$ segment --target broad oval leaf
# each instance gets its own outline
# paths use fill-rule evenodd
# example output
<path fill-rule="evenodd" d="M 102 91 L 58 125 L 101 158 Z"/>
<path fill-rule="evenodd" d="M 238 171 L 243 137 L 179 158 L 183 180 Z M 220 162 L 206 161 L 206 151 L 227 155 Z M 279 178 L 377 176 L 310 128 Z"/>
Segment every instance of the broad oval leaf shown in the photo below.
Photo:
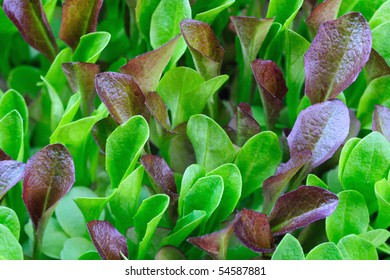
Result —
<path fill-rule="evenodd" d="M 375 221 L 375 226 L 378 228 L 388 228 L 390 225 L 390 181 L 386 181 L 385 179 L 382 179 L 375 184 L 375 194 L 378 200 L 378 213 L 377 217 Z"/>
<path fill-rule="evenodd" d="M 2 160 L 4 161 L 0 161 L 0 198 L 1 198 L 14 186 L 23 178 L 24 174 L 24 172 L 25 164 L 21 162 L 10 160 Z"/>
<path fill-rule="evenodd" d="M 1 206 L 0 207 L 0 224 L 4 226 L 9 229 L 16 239 L 17 240 L 19 240 L 20 234 L 20 229 L 21 229 L 19 220 L 17 215 L 13 209 L 7 207 Z"/>
<path fill-rule="evenodd" d="M 80 40 L 80 37 L 88 33 L 96 31 L 96 27 L 99 13 L 104 0 L 66 0 L 63 6 L 62 11 L 62 18 L 60 32 L 59 37 L 64 41 L 75 50 Z"/>
<path fill-rule="evenodd" d="M 291 156 L 292 154 L 306 150 L 311 152 L 312 156 L 310 164 L 312 169 L 313 168 L 317 167 L 331 157 L 345 140 L 349 132 L 350 119 L 348 109 L 342 101 L 336 99 L 313 105 L 304 110 L 300 113 L 296 122 L 291 132 L 287 138 Z"/>
<path fill-rule="evenodd" d="M 387 1 L 381 5 L 376 11 L 373 15 L 369 22 L 370 26 L 371 29 L 373 30 L 380 25 L 390 21 L 388 16 L 390 12 L 390 2 L 388 1 Z"/>
<path fill-rule="evenodd" d="M 79 257 L 87 252 L 91 251 L 95 249 L 95 247 L 91 241 L 83 237 L 74 237 L 67 239 L 64 243 L 64 244 L 60 254 L 62 260 L 75 260 L 79 259 Z"/>
<path fill-rule="evenodd" d="M 269 216 L 269 222 L 274 235 L 281 235 L 302 227 L 331 215 L 336 208 L 338 203 L 338 199 L 336 195 L 324 189 L 310 186 L 302 186 L 296 190 L 292 191 L 281 196 L 276 202 Z"/>
<path fill-rule="evenodd" d="M 304 260 L 304 253 L 302 247 L 300 243 L 294 236 L 290 234 L 286 234 L 276 248 L 276 249 L 272 256 L 272 260 Z"/>
<path fill-rule="evenodd" d="M 307 254 L 306 259 L 307 260 L 343 260 L 343 257 L 341 252 L 336 245 L 332 242 L 327 242 L 319 244 L 315 247 Z"/>
<path fill-rule="evenodd" d="M 128 255 L 127 242 L 125 237 L 118 232 L 109 222 L 105 221 L 99 221 L 95 220 L 88 223 L 87 227 L 92 240 L 102 259 L 107 260 L 123 260 L 122 253 L 126 258 Z"/>
<path fill-rule="evenodd" d="M 7 260 L 23 260 L 23 252 L 22 247 L 19 243 L 18 241 L 8 228 L 1 224 L 0 225 L 0 259 Z"/>
<path fill-rule="evenodd" d="M 305 56 L 305 94 L 309 97 L 312 104 L 318 103 L 335 97 L 349 86 L 356 78 L 368 60 L 370 55 L 372 42 L 370 29 L 368 24 L 364 17 L 358 13 L 351 13 L 332 21 L 328 21 L 321 25 L 318 32 Z"/>
<path fill-rule="evenodd" d="M 74 168 L 72 157 L 66 147 L 61 144 L 53 144 L 45 147 L 32 157 L 30 158 L 25 167 L 25 175 L 23 183 L 23 200 L 36 230 L 43 219 L 47 219 L 50 215 L 61 198 L 67 194 L 75 181 Z"/>
<path fill-rule="evenodd" d="M 376 105 L 373 115 L 372 128 L 373 131 L 377 131 L 381 133 L 390 141 L 390 109 L 384 106 Z"/>
<path fill-rule="evenodd" d="M 337 246 L 343 255 L 343 259 L 348 260 L 378 260 L 378 255 L 377 251 L 375 247 L 372 243 L 368 241 L 363 238 L 353 234 L 351 234 L 341 239 Z"/>
<path fill-rule="evenodd" d="M 24 147 L 23 141 L 24 135 L 23 131 L 24 127 L 23 124 L 23 120 L 20 114 L 17 110 L 13 110 L 0 119 L 0 148 L 12 158 L 12 159 L 21 160 L 23 159 L 23 153 Z"/>

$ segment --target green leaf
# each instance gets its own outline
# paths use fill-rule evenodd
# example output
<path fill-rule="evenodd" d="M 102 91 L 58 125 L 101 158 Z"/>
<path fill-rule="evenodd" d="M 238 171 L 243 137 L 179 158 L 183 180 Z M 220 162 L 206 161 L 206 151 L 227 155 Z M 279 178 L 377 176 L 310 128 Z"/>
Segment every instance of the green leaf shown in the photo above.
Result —
<path fill-rule="evenodd" d="M 290 234 L 286 234 L 276 248 L 276 249 L 272 256 L 272 260 L 304 260 L 304 255 L 303 250 L 299 242 L 295 237 Z"/>
<path fill-rule="evenodd" d="M 61 252 L 61 259 L 64 260 L 76 260 L 82 255 L 87 252 L 95 249 L 93 243 L 89 240 L 85 238 L 81 237 L 74 237 L 65 241 L 63 248 Z"/>
<path fill-rule="evenodd" d="M 213 24 L 213 23 L 220 13 L 225 10 L 235 3 L 235 0 L 207 1 L 199 0 L 195 2 L 194 7 L 194 11 L 197 6 L 197 5 L 202 7 L 203 12 L 197 12 L 195 19 L 209 24 Z"/>
<path fill-rule="evenodd" d="M 93 250 L 86 252 L 79 256 L 78 260 L 102 260 L 102 259 L 97 251 Z"/>
<path fill-rule="evenodd" d="M 350 190 L 346 190 L 348 191 L 343 191 L 338 194 L 339 201 L 338 205 L 336 209 L 331 216 L 326 218 L 326 233 L 329 240 L 335 243 L 339 242 L 342 238 L 350 234 L 358 234 L 366 232 L 369 224 L 369 215 L 366 204 L 364 198 L 361 194 L 356 191 Z"/>
<path fill-rule="evenodd" d="M 2 206 L 0 206 L 0 224 L 4 226 L 9 229 L 16 239 L 17 240 L 19 240 L 20 234 L 20 223 L 15 211 L 10 208 Z"/>
<path fill-rule="evenodd" d="M 383 179 L 375 183 L 375 194 L 378 200 L 378 215 L 375 221 L 375 227 L 380 228 L 388 228 L 390 225 L 390 181 L 385 181 L 387 180 Z"/>
<path fill-rule="evenodd" d="M 9 229 L 5 226 L 1 224 L 0 225 L 0 255 L 2 259 L 7 260 L 23 260 L 23 251 L 21 246 L 18 241 Z"/>
<path fill-rule="evenodd" d="M 86 223 L 87 223 L 94 220 L 101 220 L 103 219 L 105 214 L 103 210 L 107 204 L 114 193 L 113 192 L 110 196 L 104 197 L 79 197 L 74 199 L 74 201 L 82 213 L 84 217 Z"/>
<path fill-rule="evenodd" d="M 54 131 L 57 127 L 61 119 L 64 112 L 64 108 L 62 102 L 58 93 L 57 92 L 49 82 L 42 75 L 41 78 L 43 82 L 47 89 L 48 94 L 51 102 L 50 115 L 50 123 L 51 131 L 55 132 Z"/>
<path fill-rule="evenodd" d="M 160 2 L 160 0 L 140 0 L 136 1 L 136 8 L 135 12 L 137 24 L 138 27 L 145 40 L 149 42 L 150 38 L 149 38 L 152 16 L 155 10 Z"/>
<path fill-rule="evenodd" d="M 288 28 L 291 24 L 301 7 L 304 1 L 305 0 L 292 0 L 294 1 L 286 0 L 271 0 L 269 4 L 267 13 L 266 17 L 271 18 L 275 17 L 275 22 L 278 22 L 282 24 L 284 28 Z"/>
<path fill-rule="evenodd" d="M 343 260 L 343 257 L 341 252 L 337 246 L 334 243 L 330 242 L 327 242 L 320 244 L 315 247 L 307 254 L 306 259 L 307 260 Z"/>
<path fill-rule="evenodd" d="M 13 110 L 0 119 L 0 148 L 5 152 L 12 158 L 18 160 L 23 160 L 23 152 L 24 148 L 23 139 L 24 135 L 23 130 L 24 125 L 23 124 L 23 120 L 20 114 L 17 110 Z"/>
<path fill-rule="evenodd" d="M 379 247 L 387 241 L 390 237 L 390 233 L 388 230 L 382 229 L 378 229 L 374 230 L 368 231 L 359 235 L 361 237 L 369 241 L 377 248 Z"/>
<path fill-rule="evenodd" d="M 242 177 L 242 193 L 241 198 L 245 198 L 255 191 L 260 189 L 264 181 L 275 173 L 277 167 L 282 159 L 282 155 L 277 135 L 269 130 L 258 134 L 249 139 L 239 151 L 234 162 L 240 170 Z"/>
<path fill-rule="evenodd" d="M 373 15 L 369 22 L 371 30 L 373 30 L 380 25 L 386 23 L 390 21 L 389 17 L 388 16 L 390 12 L 390 1 L 387 1 L 381 5 L 376 11 Z"/>
<path fill-rule="evenodd" d="M 37 96 L 40 88 L 37 84 L 41 81 L 40 77 L 42 74 L 40 69 L 31 66 L 21 65 L 23 66 L 18 66 L 12 69 L 8 77 L 8 84 L 10 88 L 23 94 L 23 95 L 27 95 L 33 98 Z"/>
<path fill-rule="evenodd" d="M 360 138 L 350 138 L 345 144 L 342 149 L 339 160 L 338 175 L 339 180 L 341 181 L 347 162 L 351 153 L 356 146 L 361 140 Z"/>
<path fill-rule="evenodd" d="M 96 63 L 101 53 L 108 44 L 111 37 L 110 33 L 104 32 L 96 32 L 90 33 L 85 35 L 81 37 L 80 42 L 75 51 L 74 50 L 73 61 L 78 62 Z"/>
<path fill-rule="evenodd" d="M 169 204 L 169 196 L 162 194 L 156 194 L 144 200 L 141 204 L 134 218 L 134 222 L 135 230 L 138 236 L 139 247 L 138 250 L 137 259 L 143 259 L 146 254 L 150 244 L 151 240 L 156 229 L 164 213 L 167 209 Z"/>
<path fill-rule="evenodd" d="M 209 171 L 225 163 L 228 163 L 233 161 L 237 153 L 235 148 L 224 130 L 212 119 L 204 115 L 195 115 L 190 118 L 187 127 L 187 133 L 195 151 L 197 162 L 205 167 L 207 171 Z"/>
<path fill-rule="evenodd" d="M 318 177 L 314 174 L 309 174 L 306 179 L 306 185 L 311 186 L 315 186 L 320 187 L 325 189 L 329 189 L 329 188 L 325 182 L 324 182 Z"/>
<path fill-rule="evenodd" d="M 106 168 L 111 180 L 112 188 L 116 188 L 121 183 L 122 179 L 133 171 L 140 155 L 149 137 L 149 129 L 148 124 L 142 116 L 134 116 L 113 131 L 107 140 L 106 149 Z"/>
<path fill-rule="evenodd" d="M 370 242 L 356 235 L 353 234 L 346 236 L 338 242 L 337 246 L 340 250 L 345 260 L 378 260 L 378 256 L 377 251 L 374 245 Z"/>
<path fill-rule="evenodd" d="M 155 257 L 155 260 L 186 260 L 184 253 L 177 248 L 172 246 L 164 246 L 158 251 Z"/>

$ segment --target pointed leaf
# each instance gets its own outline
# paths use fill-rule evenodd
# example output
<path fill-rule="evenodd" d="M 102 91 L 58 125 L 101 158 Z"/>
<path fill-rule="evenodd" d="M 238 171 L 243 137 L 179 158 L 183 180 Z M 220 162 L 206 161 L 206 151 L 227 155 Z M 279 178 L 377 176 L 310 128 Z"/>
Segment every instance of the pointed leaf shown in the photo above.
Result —
<path fill-rule="evenodd" d="M 195 19 L 209 24 L 211 25 L 221 13 L 235 3 L 235 0 L 210 1 L 206 0 L 198 0 L 193 4 L 192 8 L 194 9 L 193 13 L 195 14 L 196 13 Z"/>
<path fill-rule="evenodd" d="M 317 6 L 314 9 L 306 20 L 310 32 L 313 37 L 317 34 L 317 31 L 322 23 L 323 23 L 330 20 L 335 20 L 337 17 L 338 13 L 342 0 L 325 0 L 327 1 L 321 3 Z"/>
<path fill-rule="evenodd" d="M 42 221 L 50 215 L 61 198 L 67 194 L 75 181 L 73 160 L 68 150 L 61 144 L 55 144 L 47 146 L 30 158 L 25 167 L 25 175 L 23 183 L 23 199 L 34 226 L 36 230 Z"/>
<path fill-rule="evenodd" d="M 101 31 L 102 32 L 95 32 L 87 34 L 82 36 L 73 56 L 73 61 L 76 61 L 90 63 L 96 63 L 101 53 L 109 43 L 111 37 L 110 33 Z"/>
<path fill-rule="evenodd" d="M 338 203 L 338 199 L 337 196 L 330 192 L 321 188 L 308 186 L 301 186 L 301 187 L 282 196 L 277 201 L 269 216 L 269 222 L 274 235 L 281 235 L 305 226 L 318 220 L 323 219 L 332 214 L 336 208 Z"/>
<path fill-rule="evenodd" d="M 275 251 L 272 256 L 272 260 L 304 260 L 304 253 L 302 248 L 299 242 L 294 236 L 290 234 L 286 234 L 278 245 Z"/>
<path fill-rule="evenodd" d="M 224 53 L 224 49 L 223 49 L 209 24 L 197 20 L 185 19 L 180 24 L 181 32 L 191 52 L 196 68 L 205 80 L 210 79 L 219 75 Z"/>
<path fill-rule="evenodd" d="M 319 28 L 318 32 L 305 56 L 305 94 L 309 97 L 312 104 L 324 101 L 335 97 L 349 86 L 357 77 L 369 58 L 372 43 L 371 36 L 371 32 L 368 24 L 364 17 L 358 13 L 350 13 L 336 20 L 326 22 Z"/>
<path fill-rule="evenodd" d="M 128 254 L 126 238 L 117 231 L 109 222 L 103 221 L 92 221 L 87 224 L 88 230 L 93 242 L 101 257 L 105 260 L 119 260 L 123 259 L 122 254 L 127 257 Z"/>
<path fill-rule="evenodd" d="M 95 32 L 99 13 L 104 0 L 67 0 L 64 4 L 62 10 L 62 18 L 60 32 L 59 37 L 69 45 L 72 49 L 76 49 L 81 37 L 86 34 L 91 32 Z"/>
<path fill-rule="evenodd" d="M 253 251 L 265 253 L 274 251 L 274 242 L 272 234 L 268 220 L 266 215 L 252 210 L 244 209 L 240 213 L 240 217 L 237 221 L 234 226 L 234 230 L 235 234 L 242 243 Z"/>
<path fill-rule="evenodd" d="M 147 116 L 145 105 L 145 97 L 138 85 L 130 75 L 111 72 L 104 72 L 96 75 L 95 80 L 96 89 L 99 96 L 102 101 L 106 106 L 113 118 L 120 124 L 125 123 L 131 116 L 140 115 Z"/>
<path fill-rule="evenodd" d="M 103 219 L 104 217 L 104 211 L 103 211 L 109 201 L 111 197 L 111 196 L 107 197 L 78 197 L 74 199 L 74 201 L 80 210 L 83 215 L 84 219 L 87 223 L 91 221 L 96 220 Z"/>
<path fill-rule="evenodd" d="M 5 0 L 2 6 L 6 14 L 12 21 L 15 24 L 25 41 L 29 43 L 32 47 L 36 49 L 46 56 L 50 60 L 54 60 L 58 50 L 54 36 L 47 19 L 40 0 L 20 1 L 22 0 Z"/>
<path fill-rule="evenodd" d="M 154 50 L 141 55 L 131 59 L 128 63 L 120 68 L 120 72 L 126 74 L 131 75 L 142 91 L 146 93 L 156 90 L 163 72 L 168 63 L 171 58 L 180 37 L 181 36 L 177 36 L 172 39 L 160 47 Z"/>
<path fill-rule="evenodd" d="M 342 101 L 336 99 L 313 105 L 304 110 L 300 113 L 296 122 L 291 132 L 287 138 L 291 155 L 304 150 L 310 151 L 312 154 L 311 162 L 309 164 L 311 168 L 317 167 L 332 156 L 347 137 L 349 130 L 349 111 Z"/>
<path fill-rule="evenodd" d="M 373 131 L 377 131 L 381 133 L 390 141 L 390 109 L 386 107 L 378 105 L 376 105 L 375 110 L 373 116 L 372 129 Z"/>
<path fill-rule="evenodd" d="M 270 2 L 268 8 L 266 17 L 271 18 L 275 17 L 275 22 L 281 23 L 285 28 L 288 28 L 291 24 L 300 9 L 303 4 L 304 0 L 292 0 L 294 1 L 286 0 L 270 0 Z"/>
<path fill-rule="evenodd" d="M 23 178 L 24 174 L 24 172 L 25 164 L 21 162 L 10 160 L 4 160 L 0 161 L 0 199 L 14 186 Z"/>
<path fill-rule="evenodd" d="M 365 73 L 366 79 L 368 84 L 377 78 L 384 77 L 382 76 L 390 75 L 390 68 L 389 66 L 383 58 L 376 50 L 372 49 L 370 55 L 370 57 L 365 66 Z"/>

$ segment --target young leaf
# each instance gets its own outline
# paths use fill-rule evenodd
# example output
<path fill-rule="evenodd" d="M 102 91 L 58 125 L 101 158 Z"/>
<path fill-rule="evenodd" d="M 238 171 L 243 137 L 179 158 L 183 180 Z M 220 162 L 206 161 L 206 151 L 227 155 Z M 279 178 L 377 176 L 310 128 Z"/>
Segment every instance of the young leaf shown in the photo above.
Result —
<path fill-rule="evenodd" d="M 150 92 L 144 97 L 146 98 L 145 103 L 146 107 L 148 108 L 149 112 L 161 127 L 163 128 L 164 132 L 171 133 L 167 131 L 169 131 L 171 127 L 170 119 L 169 118 L 168 109 L 165 104 L 163 100 L 159 94 L 155 92 Z"/>
<path fill-rule="evenodd" d="M 67 194 L 75 181 L 73 160 L 68 150 L 62 144 L 53 144 L 45 147 L 32 157 L 30 158 L 25 167 L 25 175 L 23 183 L 23 199 L 32 221 L 36 231 L 40 227 L 44 227 L 44 224 L 54 210 L 60 199 Z"/>
<path fill-rule="evenodd" d="M 118 126 L 115 120 L 110 116 L 107 117 L 102 119 L 95 123 L 92 128 L 91 132 L 94 139 L 96 143 L 99 147 L 102 152 L 105 153 L 106 145 L 107 140 L 110 135 Z"/>
<path fill-rule="evenodd" d="M 20 1 L 22 0 L 5 0 L 2 6 L 6 14 L 16 26 L 26 42 L 46 56 L 51 62 L 55 58 L 58 50 L 54 36 L 47 19 L 40 0 Z"/>
<path fill-rule="evenodd" d="M 235 3 L 235 0 L 210 1 L 204 0 L 199 0 L 194 3 L 192 7 L 193 9 L 193 14 L 196 14 L 195 19 L 209 24 L 211 25 L 222 12 L 229 7 Z"/>
<path fill-rule="evenodd" d="M 388 15 L 390 12 L 390 2 L 388 1 L 387 1 L 381 5 L 376 11 L 372 17 L 369 22 L 371 30 L 373 30 L 380 25 L 385 23 L 389 21 Z"/>
<path fill-rule="evenodd" d="M 19 240 L 20 234 L 20 223 L 17 215 L 14 210 L 10 208 L 2 206 L 0 206 L 0 225 L 2 225 L 9 229 L 16 239 L 17 240 Z"/>
<path fill-rule="evenodd" d="M 103 211 L 110 199 L 114 194 L 116 192 L 113 192 L 110 196 L 106 197 L 90 197 L 92 196 L 85 197 L 78 197 L 74 199 L 74 201 L 80 210 L 83 215 L 85 222 L 90 222 L 94 220 L 100 220 L 104 218 L 104 211 Z"/>
<path fill-rule="evenodd" d="M 349 111 L 342 101 L 336 99 L 313 105 L 304 110 L 300 113 L 296 122 L 291 132 L 287 138 L 290 150 L 290 154 L 293 155 L 298 152 L 306 150 L 311 152 L 312 154 L 311 162 L 309 164 L 310 168 L 315 168 L 324 162 L 332 156 L 347 137 L 349 130 Z"/>
<path fill-rule="evenodd" d="M 62 248 L 60 255 L 62 260 L 75 260 L 79 259 L 79 257 L 85 253 L 95 249 L 95 247 L 91 241 L 83 237 L 74 237 L 67 239 L 64 243 L 63 250 Z"/>
<path fill-rule="evenodd" d="M 242 189 L 241 200 L 254 192 L 260 189 L 264 181 L 275 173 L 277 167 L 281 160 L 282 156 L 277 135 L 270 131 L 265 131 L 254 136 L 245 143 L 238 153 L 234 161 L 239 169 L 242 176 Z"/>
<path fill-rule="evenodd" d="M 138 27 L 145 40 L 149 42 L 150 38 L 149 38 L 151 22 L 152 16 L 160 1 L 161 0 L 140 0 L 136 1 L 136 6 L 135 13 L 137 24 Z"/>
<path fill-rule="evenodd" d="M 356 235 L 352 234 L 345 237 L 338 242 L 337 246 L 340 250 L 345 260 L 378 260 L 378 255 L 375 246 L 368 241 Z"/>
<path fill-rule="evenodd" d="M 21 116 L 17 110 L 13 110 L 0 119 L 0 148 L 9 155 L 12 159 L 16 159 L 21 161 L 23 158 L 23 139 L 24 135 L 23 130 L 23 120 Z"/>
<path fill-rule="evenodd" d="M 64 4 L 62 10 L 62 18 L 60 32 L 59 37 L 69 45 L 72 49 L 76 49 L 80 40 L 80 37 L 88 33 L 95 32 L 99 13 L 104 0 L 95 0 L 91 1 L 87 0 L 67 0 Z"/>
<path fill-rule="evenodd" d="M 207 171 L 209 171 L 225 163 L 233 162 L 237 152 L 224 130 L 212 119 L 204 115 L 195 115 L 190 118 L 187 127 L 187 134 L 193 146 L 194 146 L 197 162 L 205 167 Z"/>
<path fill-rule="evenodd" d="M 286 234 L 276 248 L 276 249 L 272 256 L 272 260 L 304 260 L 304 255 L 303 250 L 299 242 L 295 237 L 290 234 Z"/>
<path fill-rule="evenodd" d="M 305 56 L 305 94 L 309 97 L 312 104 L 322 102 L 328 99 L 334 98 L 354 81 L 368 60 L 371 49 L 371 32 L 368 24 L 363 16 L 358 13 L 351 13 L 341 17 L 337 20 L 325 22 L 319 29 L 318 32 Z"/>
<path fill-rule="evenodd" d="M 365 70 L 364 72 L 368 84 L 370 83 L 377 78 L 384 77 L 382 76 L 390 75 L 390 67 L 379 53 L 373 49 L 372 48 L 370 55 L 370 57 L 365 66 Z"/>
<path fill-rule="evenodd" d="M 128 61 L 128 63 L 120 68 L 120 72 L 132 76 L 134 80 L 145 94 L 152 91 L 156 90 L 163 72 L 170 60 L 180 37 L 181 36 L 177 36 L 172 39 L 160 47 L 154 50 L 138 56 Z"/>
<path fill-rule="evenodd" d="M 22 118 L 24 126 L 24 136 L 26 137 L 28 134 L 28 129 L 29 117 L 28 108 L 26 102 L 24 98 L 21 94 L 14 90 L 10 89 L 3 96 L 0 100 L 0 119 L 13 110 L 17 110 Z"/>
<path fill-rule="evenodd" d="M 0 199 L 13 187 L 23 178 L 24 174 L 25 164 L 21 162 L 10 160 L 3 160 L 1 161 L 0 162 Z"/>
<path fill-rule="evenodd" d="M 107 140 L 106 151 L 106 168 L 111 180 L 112 188 L 116 188 L 125 176 L 132 172 L 145 144 L 149 137 L 149 128 L 145 119 L 141 116 L 134 116 L 113 131 Z"/>
<path fill-rule="evenodd" d="M 88 222 L 87 226 L 89 233 L 94 244 L 100 255 L 103 260 L 123 260 L 122 253 L 126 258 L 128 255 L 127 242 L 125 237 L 118 232 L 109 222 L 105 221 L 95 221 Z"/>
<path fill-rule="evenodd" d="M 320 25 L 327 21 L 334 20 L 337 18 L 338 13 L 342 0 L 325 0 L 327 1 L 321 3 L 313 9 L 313 10 L 310 15 L 306 20 L 310 32 L 313 37 L 317 34 L 317 30 L 319 29 Z"/>
<path fill-rule="evenodd" d="M 23 252 L 22 247 L 19 243 L 18 241 L 8 228 L 1 224 L 0 225 L 0 259 L 5 260 L 23 260 Z"/>
<path fill-rule="evenodd" d="M 272 130 L 273 129 L 283 105 L 283 99 L 287 93 L 288 90 L 282 72 L 274 61 L 266 61 L 259 59 L 257 59 L 251 63 L 252 70 L 261 93 L 261 98 L 263 105 L 268 129 Z"/>
<path fill-rule="evenodd" d="M 390 237 L 390 233 L 388 230 L 382 229 L 378 229 L 374 230 L 371 230 L 361 234 L 359 236 L 369 241 L 377 248 L 379 247 L 387 241 Z"/>
<path fill-rule="evenodd" d="M 367 207 L 363 197 L 361 194 L 355 191 L 343 191 L 338 194 L 339 202 L 337 207 L 333 214 L 326 218 L 326 233 L 329 240 L 335 243 L 339 242 L 343 237 L 352 234 L 358 234 L 366 232 L 369 222 L 369 215 Z M 356 219 L 357 216 L 360 219 Z"/>
<path fill-rule="evenodd" d="M 337 196 L 330 192 L 321 188 L 308 186 L 302 186 L 294 191 L 292 191 L 281 196 L 276 202 L 269 216 L 269 222 L 274 235 L 281 235 L 310 224 L 318 220 L 323 219 L 332 214 L 336 208 L 338 203 L 338 199 Z"/>
<path fill-rule="evenodd" d="M 268 220 L 266 215 L 252 210 L 244 209 L 240 211 L 240 216 L 234 226 L 234 230 L 235 234 L 240 241 L 246 246 L 252 250 L 256 252 L 260 252 L 265 253 L 274 251 L 274 242 L 272 234 Z"/>
<path fill-rule="evenodd" d="M 206 80 L 213 78 L 219 75 L 224 54 L 224 50 L 218 40 L 209 24 L 197 20 L 185 19 L 180 24 L 181 32 L 190 50 L 196 69 L 202 76 Z"/>
<path fill-rule="evenodd" d="M 275 17 L 275 22 L 281 23 L 284 27 L 284 28 L 288 28 L 291 24 L 295 17 L 298 12 L 303 4 L 304 0 L 295 0 L 291 1 L 287 0 L 271 0 L 268 8 L 266 17 L 271 18 Z"/>
<path fill-rule="evenodd" d="M 323 188 L 329 190 L 329 188 L 326 184 L 326 183 L 322 181 L 319 177 L 314 174 L 309 174 L 307 177 L 306 181 L 306 185 L 311 186 L 315 186 Z"/>
<path fill-rule="evenodd" d="M 378 215 L 375 221 L 375 226 L 378 228 L 388 228 L 390 225 L 390 182 L 385 180 L 386 179 L 382 179 L 375 184 L 375 194 L 378 200 Z"/>
<path fill-rule="evenodd" d="M 94 32 L 82 36 L 73 56 L 73 61 L 78 62 L 92 63 L 96 63 L 101 53 L 109 43 L 111 37 L 110 33 L 104 32 Z"/>
<path fill-rule="evenodd" d="M 343 260 L 343 257 L 341 252 L 335 244 L 331 242 L 327 242 L 318 245 L 311 250 L 306 256 L 306 260 Z"/>
<path fill-rule="evenodd" d="M 386 107 L 378 105 L 376 105 L 375 108 L 373 115 L 372 129 L 373 131 L 377 131 L 381 133 L 390 141 L 390 109 Z"/>

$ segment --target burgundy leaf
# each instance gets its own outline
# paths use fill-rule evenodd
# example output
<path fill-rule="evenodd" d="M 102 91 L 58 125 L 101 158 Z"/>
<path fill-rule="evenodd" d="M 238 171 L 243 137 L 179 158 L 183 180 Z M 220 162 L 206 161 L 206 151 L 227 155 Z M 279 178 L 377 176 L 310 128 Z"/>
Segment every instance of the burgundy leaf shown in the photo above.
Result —
<path fill-rule="evenodd" d="M 126 74 L 131 75 L 144 93 L 156 90 L 162 74 L 165 68 L 169 62 L 180 36 L 176 36 L 176 37 L 169 41 L 158 49 L 151 51 L 136 57 L 130 60 L 127 64 L 120 68 L 120 72 Z"/>
<path fill-rule="evenodd" d="M 53 144 L 45 147 L 29 159 L 25 167 L 25 175 L 23 185 L 23 199 L 34 226 L 37 229 L 41 221 L 49 217 L 56 205 L 68 192 L 72 186 L 75 180 L 74 165 L 71 155 L 65 146 L 61 144 Z"/>
<path fill-rule="evenodd" d="M 308 173 L 313 168 L 317 167 L 331 157 L 344 141 L 348 135 L 350 122 L 349 111 L 345 104 L 341 101 L 337 99 L 334 99 L 310 106 L 300 113 L 291 132 L 287 138 L 291 156 L 292 156 L 296 153 L 307 150 L 313 153 L 308 168 Z"/>
<path fill-rule="evenodd" d="M 326 100 L 334 98 L 341 92 L 347 88 L 351 83 L 355 81 L 358 75 L 368 60 L 371 51 L 372 39 L 370 28 L 364 17 L 359 13 L 349 13 L 333 21 L 327 21 L 320 26 L 318 32 L 304 58 L 305 74 L 305 93 L 309 98 L 312 104 L 318 103 Z"/>
<path fill-rule="evenodd" d="M 146 99 L 145 103 L 150 113 L 162 128 L 167 131 L 170 130 L 171 124 L 169 119 L 168 110 L 163 100 L 160 96 L 160 95 L 155 92 L 148 92 L 150 93 L 146 94 Z"/>
<path fill-rule="evenodd" d="M 7 160 L 12 160 L 12 158 L 6 153 L 1 149 L 0 150 L 0 161 Z"/>
<path fill-rule="evenodd" d="M 268 61 L 257 59 L 251 63 L 251 67 L 257 83 L 260 90 L 262 102 L 265 110 L 265 114 L 268 128 L 272 129 L 277 120 L 279 113 L 283 106 L 283 99 L 287 93 L 288 90 L 282 72 L 276 64 L 275 62 L 268 60 Z"/>
<path fill-rule="evenodd" d="M 173 172 L 163 158 L 158 156 L 152 155 L 145 155 L 141 157 L 141 162 L 152 181 L 157 188 L 160 193 L 165 193 L 171 198 L 171 202 L 176 201 L 178 197 L 177 193 L 175 180 Z"/>
<path fill-rule="evenodd" d="M 76 49 L 81 37 L 82 36 L 88 33 L 95 32 L 99 13 L 104 0 L 66 0 L 62 8 L 62 18 L 59 37 L 69 45 L 72 49 Z"/>
<path fill-rule="evenodd" d="M 95 88 L 94 81 L 95 76 L 100 72 L 100 67 L 96 64 L 78 62 L 72 63 L 66 63 L 62 64 L 62 68 L 69 83 L 71 87 L 73 92 L 80 91 L 81 99 L 81 109 L 84 116 L 89 116 L 93 112 L 94 108 L 94 101 L 96 94 Z"/>
<path fill-rule="evenodd" d="M 384 106 L 376 105 L 375 108 L 373 115 L 372 125 L 372 129 L 373 131 L 377 131 L 381 133 L 390 141 L 390 109 Z"/>
<path fill-rule="evenodd" d="M 7 160 L 1 160 L 0 163 L 0 199 L 14 186 L 23 178 L 24 174 L 24 172 L 25 164 L 21 162 L 5 159 Z"/>
<path fill-rule="evenodd" d="M 181 21 L 180 26 L 183 36 L 189 48 L 193 58 L 195 66 L 198 71 L 202 76 L 206 80 L 210 79 L 219 75 L 224 54 L 224 50 L 211 27 L 209 24 L 197 20 L 188 19 Z"/>
<path fill-rule="evenodd" d="M 349 133 L 344 142 L 348 141 L 350 138 L 357 137 L 359 133 L 361 128 L 361 124 L 360 120 L 356 117 L 356 113 L 353 110 L 349 109 L 350 124 Z"/>
<path fill-rule="evenodd" d="M 369 59 L 366 64 L 365 67 L 365 71 L 367 82 L 368 85 L 374 79 L 388 75 L 390 75 L 390 68 L 389 66 L 382 56 L 374 49 L 372 49 L 371 52 Z"/>
<path fill-rule="evenodd" d="M 342 0 L 326 0 L 314 8 L 310 15 L 306 20 L 306 22 L 309 28 L 310 33 L 314 36 L 316 35 L 317 31 L 322 23 L 323 23 L 330 20 L 335 20 L 337 17 Z"/>
<path fill-rule="evenodd" d="M 268 220 L 266 215 L 252 210 L 242 209 L 240 217 L 235 224 L 234 229 L 235 234 L 240 241 L 246 246 L 252 250 L 256 252 L 260 252 L 265 253 L 274 251 L 274 243 L 272 234 Z"/>
<path fill-rule="evenodd" d="M 269 221 L 272 231 L 275 236 L 281 235 L 306 226 L 318 220 L 325 218 L 333 213 L 336 208 L 338 203 L 338 199 L 336 195 L 322 188 L 309 186 L 301 186 L 296 190 L 289 192 L 282 196 L 277 200 L 273 209 L 269 216 Z"/>
<path fill-rule="evenodd" d="M 288 162 L 280 165 L 274 175 L 265 180 L 263 184 L 263 195 L 264 199 L 263 206 L 263 212 L 268 214 L 271 210 L 278 197 L 284 192 L 289 182 L 293 177 L 305 164 L 311 160 L 311 151 L 302 151 L 294 154 L 292 156 Z"/>
<path fill-rule="evenodd" d="M 128 253 L 127 242 L 126 238 L 122 235 L 107 221 L 102 221 L 94 220 L 87 223 L 88 231 L 95 246 L 99 254 L 103 260 L 123 260 L 122 254 L 123 255 L 128 258 Z"/>
<path fill-rule="evenodd" d="M 118 126 L 114 119 L 110 116 L 109 116 L 94 124 L 91 131 L 93 137 L 96 143 L 99 147 L 102 152 L 105 153 L 106 143 L 108 137 Z"/>
<path fill-rule="evenodd" d="M 18 29 L 25 41 L 44 55 L 50 60 L 54 60 L 58 51 L 55 39 L 40 0 L 4 0 L 3 5 L 4 11 Z"/>
<path fill-rule="evenodd" d="M 95 80 L 95 84 L 96 90 L 100 98 L 105 105 L 112 116 L 119 124 L 125 123 L 129 118 L 135 115 L 142 115 L 147 118 L 147 112 L 145 104 L 145 96 L 135 81 L 130 75 L 112 72 L 104 72 L 96 75 Z"/>

